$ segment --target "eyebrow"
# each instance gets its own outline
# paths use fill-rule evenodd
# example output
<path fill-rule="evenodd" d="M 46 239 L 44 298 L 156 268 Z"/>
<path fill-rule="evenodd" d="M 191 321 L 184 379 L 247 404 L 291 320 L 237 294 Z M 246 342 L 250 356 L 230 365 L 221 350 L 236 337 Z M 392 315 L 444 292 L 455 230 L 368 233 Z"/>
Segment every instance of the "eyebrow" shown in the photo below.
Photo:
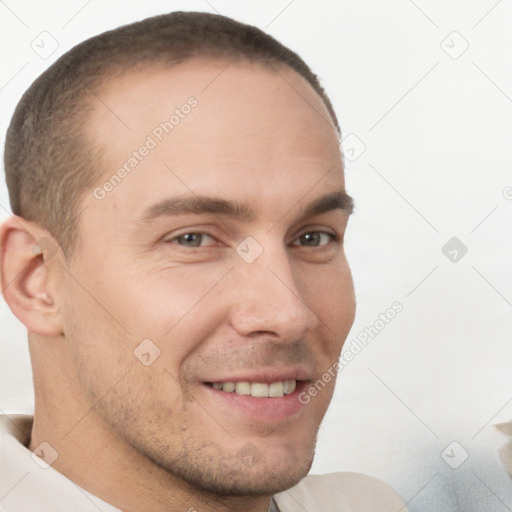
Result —
<path fill-rule="evenodd" d="M 207 196 L 195 196 L 193 197 L 182 197 L 166 199 L 149 207 L 142 216 L 141 220 L 144 222 L 149 222 L 159 217 L 187 214 L 206 214 L 223 215 L 238 218 L 245 221 L 252 221 L 255 217 L 254 212 L 244 205 L 235 201 L 231 201 Z"/>
<path fill-rule="evenodd" d="M 170 216 L 186 214 L 211 214 L 232 217 L 248 222 L 256 219 L 256 213 L 247 206 L 236 201 L 227 200 L 208 196 L 196 196 L 192 197 L 183 197 L 166 199 L 149 207 L 143 214 L 141 218 L 141 222 L 150 222 L 162 216 Z M 344 191 L 336 191 L 317 198 L 315 201 L 308 205 L 302 215 L 305 217 L 322 214 L 332 210 L 339 209 L 345 211 L 350 215 L 353 210 L 353 199 Z"/>
<path fill-rule="evenodd" d="M 344 191 L 337 191 L 320 197 L 307 207 L 303 215 L 305 217 L 322 214 L 332 210 L 340 209 L 346 212 L 350 215 L 353 211 L 354 207 L 354 203 L 352 197 Z"/>

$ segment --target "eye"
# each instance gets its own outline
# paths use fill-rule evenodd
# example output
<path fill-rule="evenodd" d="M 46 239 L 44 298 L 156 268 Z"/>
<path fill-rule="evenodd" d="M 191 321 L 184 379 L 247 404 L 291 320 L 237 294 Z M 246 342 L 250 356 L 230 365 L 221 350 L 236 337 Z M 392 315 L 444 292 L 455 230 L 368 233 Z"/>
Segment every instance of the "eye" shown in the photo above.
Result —
<path fill-rule="evenodd" d="M 190 232 L 176 237 L 168 241 L 171 243 L 173 243 L 187 247 L 201 247 L 214 245 L 216 241 L 213 237 L 205 233 Z"/>
<path fill-rule="evenodd" d="M 337 239 L 336 235 L 327 232 L 317 231 L 313 231 L 302 234 L 292 245 L 296 245 L 310 247 L 318 247 L 327 245 L 331 242 Z"/>

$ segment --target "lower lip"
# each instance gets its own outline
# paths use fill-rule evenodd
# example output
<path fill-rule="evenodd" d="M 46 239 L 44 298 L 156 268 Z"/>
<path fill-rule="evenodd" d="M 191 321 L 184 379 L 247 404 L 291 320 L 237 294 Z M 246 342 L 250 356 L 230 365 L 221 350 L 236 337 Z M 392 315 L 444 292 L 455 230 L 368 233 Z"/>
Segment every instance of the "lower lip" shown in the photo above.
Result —
<path fill-rule="evenodd" d="M 299 395 L 307 385 L 305 381 L 297 382 L 295 391 L 288 395 L 281 397 L 254 397 L 250 395 L 240 395 L 234 392 L 227 392 L 217 389 L 205 384 L 202 386 L 209 395 L 209 404 L 213 401 L 220 401 L 230 408 L 230 413 L 236 411 L 252 421 L 257 422 L 275 423 L 283 421 L 299 413 L 304 406 L 298 399 Z"/>

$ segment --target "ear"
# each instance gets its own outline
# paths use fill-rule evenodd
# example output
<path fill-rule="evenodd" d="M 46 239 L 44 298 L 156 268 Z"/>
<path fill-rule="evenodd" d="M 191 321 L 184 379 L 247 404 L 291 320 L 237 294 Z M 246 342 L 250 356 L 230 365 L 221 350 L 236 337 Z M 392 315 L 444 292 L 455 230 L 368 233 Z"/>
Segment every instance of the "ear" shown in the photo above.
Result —
<path fill-rule="evenodd" d="M 59 267 L 60 253 L 60 247 L 52 235 L 38 224 L 13 215 L 0 226 L 0 255 L 1 259 L 0 272 L 2 292 L 10 308 L 17 318 L 27 327 L 28 331 L 46 336 L 55 336 L 62 333 L 62 327 L 55 295 L 56 288 L 55 284 Z"/>

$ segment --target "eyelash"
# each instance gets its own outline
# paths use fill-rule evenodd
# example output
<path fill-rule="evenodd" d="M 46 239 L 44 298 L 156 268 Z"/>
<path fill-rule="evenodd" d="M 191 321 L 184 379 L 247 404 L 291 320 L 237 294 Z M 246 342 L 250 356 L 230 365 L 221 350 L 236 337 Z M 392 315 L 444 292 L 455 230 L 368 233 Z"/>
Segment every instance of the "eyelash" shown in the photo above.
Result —
<path fill-rule="evenodd" d="M 191 231 L 177 236 L 169 240 L 169 243 L 177 243 L 178 245 L 182 245 L 184 244 L 179 244 L 178 240 L 191 235 L 199 235 L 203 237 L 205 236 L 210 238 L 215 241 L 215 237 L 204 232 L 195 231 Z M 187 246 L 183 245 L 186 247 L 190 247 L 194 248 L 199 247 L 204 247 L 202 246 Z M 209 244 L 207 247 L 210 246 Z"/>
<path fill-rule="evenodd" d="M 322 247 L 329 245 L 329 243 L 337 243 L 340 241 L 340 237 L 336 234 L 328 231 L 322 230 L 311 230 L 303 233 L 296 238 L 291 245 L 297 247 L 311 247 L 315 248 Z M 215 237 L 205 232 L 197 231 L 191 231 L 176 236 L 166 241 L 169 243 L 176 244 L 184 247 L 196 249 L 202 247 L 210 247 L 216 244 L 210 244 L 205 246 L 199 245 L 193 245 L 189 246 L 182 244 L 180 244 L 178 240 L 191 235 L 199 235 L 203 237 L 205 236 L 215 240 Z M 329 241 L 324 244 L 308 246 L 306 245 L 300 245 L 295 242 L 299 241 L 303 237 L 307 235 L 318 235 L 326 235 L 329 237 Z"/>

